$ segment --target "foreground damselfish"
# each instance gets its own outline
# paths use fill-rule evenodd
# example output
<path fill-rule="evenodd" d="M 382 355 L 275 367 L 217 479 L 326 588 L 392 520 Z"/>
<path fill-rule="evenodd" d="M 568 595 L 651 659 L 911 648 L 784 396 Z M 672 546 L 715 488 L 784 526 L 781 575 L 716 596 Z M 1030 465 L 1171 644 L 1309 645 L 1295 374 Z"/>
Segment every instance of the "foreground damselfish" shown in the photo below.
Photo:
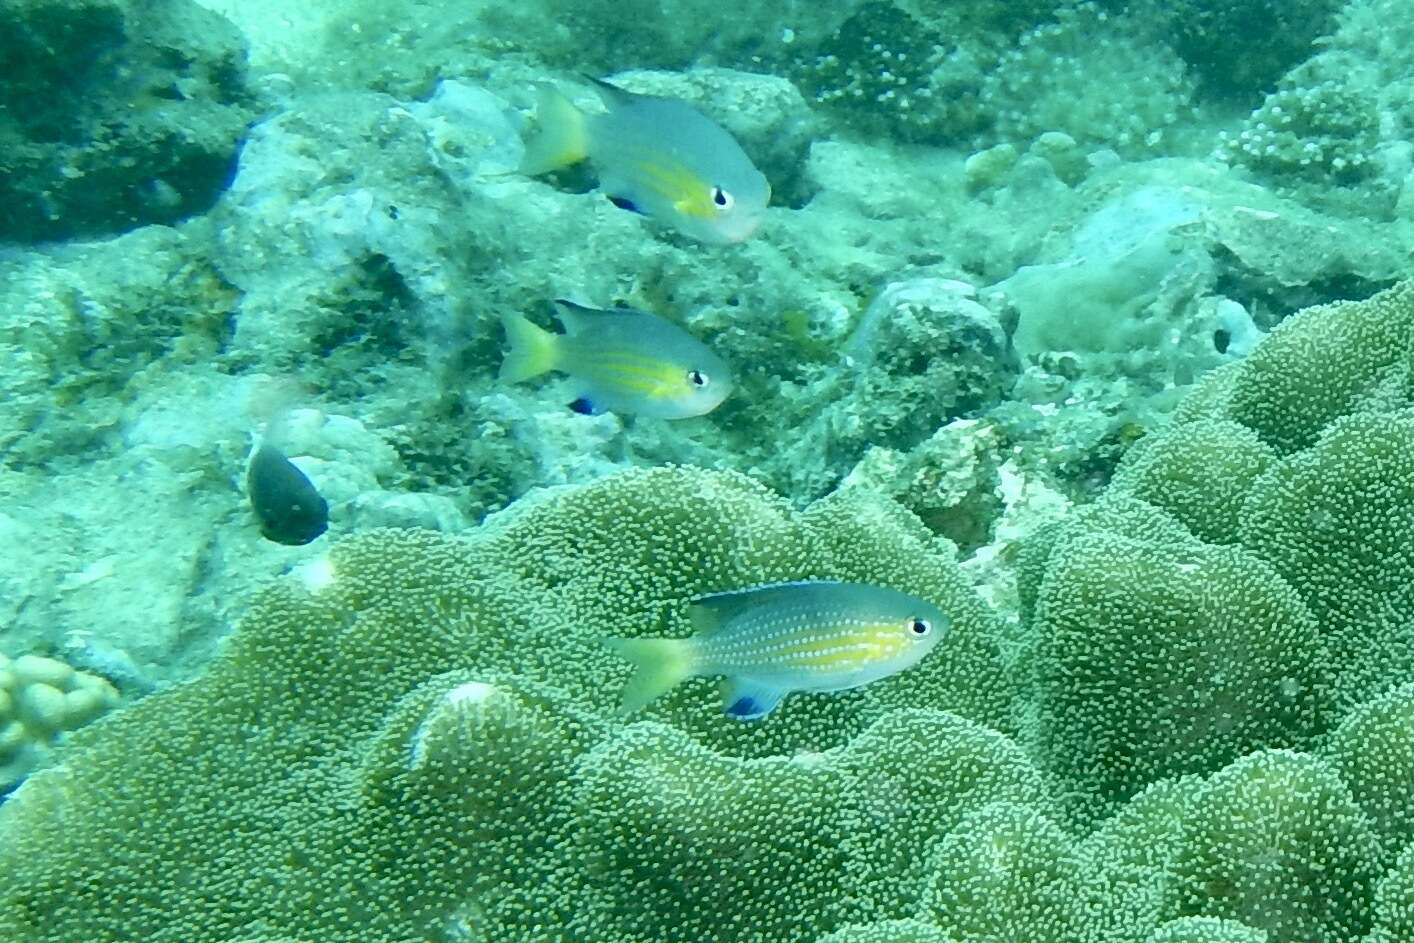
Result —
<path fill-rule="evenodd" d="M 696 598 L 688 610 L 696 635 L 688 639 L 618 638 L 608 640 L 611 647 L 636 666 L 624 693 L 622 708 L 626 713 L 639 709 L 691 676 L 726 675 L 724 713 L 740 721 L 764 718 L 792 691 L 834 692 L 866 685 L 911 667 L 931 651 L 946 634 L 948 619 L 937 607 L 918 598 L 885 587 L 829 581 L 786 582 Z"/>

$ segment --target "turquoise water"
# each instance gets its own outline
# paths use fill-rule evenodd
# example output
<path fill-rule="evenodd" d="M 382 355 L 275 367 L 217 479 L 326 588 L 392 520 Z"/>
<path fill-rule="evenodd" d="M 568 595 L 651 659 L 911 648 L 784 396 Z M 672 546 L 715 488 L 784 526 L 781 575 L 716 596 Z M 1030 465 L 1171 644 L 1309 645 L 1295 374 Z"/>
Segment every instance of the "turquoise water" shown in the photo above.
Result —
<path fill-rule="evenodd" d="M 1395 943 L 1414 940 L 1414 10 L 1410 0 L 725 3 L 0 0 L 0 756 L 0 943 L 429 943 L 782 943 Z M 782 701 L 759 720 L 728 717 L 711 666 L 660 666 L 662 695 L 631 714 L 618 710 L 630 666 L 602 639 L 690 637 L 705 596 L 793 582 L 863 584 L 922 601 L 940 638 L 918 663 L 876 672 L 838 659 L 896 657 L 884 632 L 785 653 L 868 683 L 838 691 L 767 685 Z M 524 320 L 523 349 L 508 376 L 506 327 Z"/>

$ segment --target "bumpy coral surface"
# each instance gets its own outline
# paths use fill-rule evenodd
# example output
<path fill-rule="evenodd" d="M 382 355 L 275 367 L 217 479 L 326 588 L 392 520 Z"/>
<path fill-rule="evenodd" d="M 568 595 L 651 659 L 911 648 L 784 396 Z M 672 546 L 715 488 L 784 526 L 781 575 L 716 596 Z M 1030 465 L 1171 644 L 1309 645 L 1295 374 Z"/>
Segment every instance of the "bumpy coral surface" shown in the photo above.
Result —
<path fill-rule="evenodd" d="M 1316 40 L 1333 29 L 1341 4 L 1333 0 L 1234 0 L 1224 3 L 1208 3 L 1197 0 L 1137 4 L 1174 33 L 1176 49 L 1202 80 L 1210 94 L 1247 99 L 1268 89 L 1288 69 L 1308 56 Z"/>
<path fill-rule="evenodd" d="M 1055 22 L 1042 25 L 1027 33 L 986 77 L 979 93 L 980 106 L 992 118 L 994 136 L 1022 147 L 1045 132 L 1063 132 L 1089 146 L 1107 146 L 1127 156 L 1168 151 L 1165 136 L 1190 109 L 1192 86 L 1182 63 L 1165 45 L 1138 40 L 1132 27 L 1088 4 L 1060 8 Z M 1106 81 L 1096 84 L 1096 76 L 1106 76 Z"/>
<path fill-rule="evenodd" d="M 1214 376 L 1169 432 L 1147 444 L 1100 503 L 1037 534 L 1021 557 L 1022 625 L 1007 629 L 969 590 L 946 548 L 919 520 L 889 501 L 850 487 L 799 511 L 738 474 L 667 468 L 626 473 L 520 505 L 463 540 L 417 531 L 379 531 L 352 539 L 261 596 L 208 675 L 78 731 L 52 767 L 30 778 L 0 813 L 0 936 L 26 940 L 228 941 L 234 939 L 934 943 L 1013 940 L 1094 943 L 1394 942 L 1411 926 L 1409 781 L 1410 621 L 1411 360 L 1402 339 L 1414 323 L 1414 284 L 1360 302 L 1308 311 L 1282 324 L 1251 360 Z M 954 635 L 919 668 L 852 693 L 792 697 L 763 724 L 723 719 L 708 681 L 689 682 L 635 718 L 613 711 L 624 668 L 597 640 L 609 634 L 686 635 L 685 603 L 700 592 L 802 577 L 875 581 L 932 599 L 954 620 Z M 1341 341 L 1356 354 L 1344 372 L 1313 354 Z"/>
<path fill-rule="evenodd" d="M 975 807 L 1002 798 L 1041 801 L 1041 776 L 1004 733 L 1009 708 L 990 617 L 925 529 L 899 509 L 842 494 L 799 514 L 739 476 L 668 469 L 628 474 L 552 499 L 467 543 L 420 532 L 379 532 L 342 544 L 324 565 L 266 593 L 204 681 L 149 698 L 91 735 L 80 734 L 63 764 L 31 778 L 5 807 L 6 882 L 0 936 L 30 939 L 228 940 L 256 925 L 320 940 L 459 938 L 451 927 L 492 940 L 780 939 L 901 910 L 922 888 L 913 849 Z M 946 653 L 892 684 L 834 697 L 793 697 L 766 725 L 739 725 L 723 718 L 711 683 L 688 683 L 629 727 L 612 717 L 624 668 L 597 640 L 607 634 L 683 633 L 685 600 L 700 592 L 785 578 L 876 580 L 936 600 L 956 622 Z M 46 824 L 60 806 L 81 817 L 57 832 Z M 877 904 L 841 893 L 878 885 Z"/>
<path fill-rule="evenodd" d="M 1410 921 L 1409 723 L 1410 468 L 1412 285 L 1355 304 L 1310 310 L 1282 325 L 1251 360 L 1216 376 L 1169 433 L 1145 445 L 1101 504 L 1039 534 L 1021 559 L 1023 624 L 1010 632 L 970 593 L 947 551 L 916 518 L 887 500 L 849 488 L 798 512 L 740 475 L 671 468 L 626 473 L 510 511 L 467 540 L 405 530 L 359 536 L 262 595 L 208 675 L 77 732 L 54 766 L 32 777 L 0 812 L 0 930 L 12 939 L 225 941 L 260 934 L 325 940 L 852 941 L 1080 940 L 1084 943 L 1399 939 Z M 768 722 L 747 726 L 722 718 L 710 683 L 691 681 L 637 718 L 618 718 L 613 707 L 624 669 L 597 641 L 607 634 L 685 634 L 685 602 L 702 592 L 794 577 L 873 580 L 933 599 L 955 622 L 954 636 L 918 669 L 850 694 L 791 697 Z M 1313 353 L 1341 340 L 1355 355 L 1342 372 Z"/>
<path fill-rule="evenodd" d="M 84 725 L 117 706 L 120 698 L 116 690 L 106 679 L 73 668 L 62 661 L 37 655 L 25 655 L 14 659 L 0 653 L 0 794 L 19 781 L 37 764 L 57 738 Z"/>
<path fill-rule="evenodd" d="M 1296 78 L 1268 96 L 1235 137 L 1224 139 L 1219 154 L 1268 176 L 1327 177 L 1346 184 L 1372 173 L 1371 156 L 1379 136 L 1379 112 L 1375 99 L 1362 89 L 1331 80 L 1302 85 Z"/>

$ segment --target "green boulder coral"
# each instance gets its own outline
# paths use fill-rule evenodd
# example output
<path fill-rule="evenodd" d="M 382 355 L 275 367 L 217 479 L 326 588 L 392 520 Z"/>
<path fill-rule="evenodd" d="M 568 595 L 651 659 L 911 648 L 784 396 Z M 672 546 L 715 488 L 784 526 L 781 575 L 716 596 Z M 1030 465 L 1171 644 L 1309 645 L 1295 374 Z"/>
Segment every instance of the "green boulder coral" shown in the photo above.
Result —
<path fill-rule="evenodd" d="M 1320 624 L 1331 654 L 1332 675 L 1341 706 L 1346 709 L 1377 694 L 1394 680 L 1408 677 L 1414 668 L 1414 622 L 1409 606 L 1414 596 L 1414 409 L 1393 412 L 1360 413 L 1334 420 L 1315 445 L 1274 465 L 1256 482 L 1243 510 L 1242 543 L 1268 562 L 1299 592 Z"/>
<path fill-rule="evenodd" d="M 807 939 L 841 925 L 896 917 L 916 910 L 927 872 L 919 864 L 920 851 L 973 810 L 999 800 L 1041 800 L 1040 778 L 1017 746 L 1000 735 L 939 711 L 914 710 L 889 713 L 845 747 L 823 752 L 743 760 L 713 752 L 674 728 L 652 723 L 636 724 L 604 741 L 582 759 L 575 789 L 576 826 L 572 859 L 584 862 L 591 877 L 580 938 L 642 941 L 757 940 Z"/>
<path fill-rule="evenodd" d="M 1414 384 L 1410 370 L 1414 285 L 1363 301 L 1307 310 L 1193 394 L 1174 425 L 1136 449 L 1103 499 L 1029 538 L 1018 559 L 1020 620 L 1011 625 L 986 608 L 969 587 L 949 544 L 892 501 L 852 486 L 799 510 L 743 475 L 679 468 L 638 470 L 524 499 L 462 541 L 416 530 L 363 533 L 259 596 L 206 675 L 80 728 L 0 809 L 0 938 L 42 943 L 489 940 L 499 943 L 1037 943 L 1396 943 L 1414 927 L 1406 739 L 1414 639 Z M 688 682 L 631 719 L 613 709 L 627 668 L 599 643 L 605 635 L 686 635 L 688 602 L 698 594 L 782 580 L 831 578 L 881 583 L 934 601 L 953 623 L 947 643 L 911 671 L 841 695 L 795 695 L 758 725 L 728 722 L 705 678 Z"/>
<path fill-rule="evenodd" d="M 1231 543 L 1237 540 L 1243 500 L 1255 479 L 1275 460 L 1275 452 L 1250 429 L 1230 420 L 1204 420 L 1179 425 L 1166 435 L 1141 440 L 1125 454 L 1108 496 L 1124 492 L 1170 512 L 1195 536 L 1212 543 Z"/>
<path fill-rule="evenodd" d="M 1176 860 L 1172 904 L 1178 915 L 1214 916 L 1239 920 L 1282 941 L 1356 940 L 1369 927 L 1369 899 L 1376 879 L 1376 843 L 1364 816 L 1331 766 L 1311 756 L 1282 750 L 1253 753 L 1212 776 L 1198 792 L 1185 822 L 1182 849 Z"/>
<path fill-rule="evenodd" d="M 1374 911 L 1374 924 L 1367 943 L 1401 943 L 1414 937 L 1414 843 L 1407 847 L 1393 867 L 1382 878 L 1376 892 Z"/>
<path fill-rule="evenodd" d="M 1172 921 L 1155 930 L 1143 943 L 1268 943 L 1268 933 L 1237 921 L 1204 917 L 1188 917 Z"/>
<path fill-rule="evenodd" d="M 1224 374 L 1215 380 L 1227 393 L 1208 405 L 1212 415 L 1224 415 L 1248 427 L 1282 455 L 1313 445 L 1321 430 L 1337 418 L 1357 410 L 1397 406 L 1409 398 L 1411 353 L 1414 348 L 1414 281 L 1407 281 L 1368 299 L 1309 307 L 1280 323 L 1230 375 Z M 1208 400 L 1201 385 L 1194 395 L 1201 401 Z"/>
<path fill-rule="evenodd" d="M 1073 941 L 1083 931 L 1083 901 L 1076 893 L 1079 860 L 1070 837 L 1035 807 L 1009 800 L 983 806 L 963 819 L 939 845 L 930 864 L 930 883 L 924 907 L 940 927 L 963 940 L 991 943 L 1026 940 L 1035 943 Z"/>
<path fill-rule="evenodd" d="M 851 744 L 840 762 L 850 773 L 852 785 L 842 796 L 842 814 L 851 825 L 844 842 L 850 853 L 845 869 L 853 876 L 849 884 L 861 900 L 856 917 L 882 918 L 915 911 L 935 881 L 922 864 L 931 845 L 962 823 L 968 813 L 998 800 L 1041 805 L 1047 801 L 1044 780 L 1023 749 L 1005 735 L 950 714 L 914 709 L 890 711 Z"/>
<path fill-rule="evenodd" d="M 819 938 L 818 943 L 957 943 L 956 938 L 948 935 L 935 926 L 914 918 L 894 921 L 884 921 L 876 923 L 846 927 Z"/>
<path fill-rule="evenodd" d="M 1406 683 L 1356 707 L 1326 740 L 1321 751 L 1333 764 L 1365 813 L 1380 844 L 1382 862 L 1391 865 L 1402 849 L 1414 840 L 1414 683 Z"/>
<path fill-rule="evenodd" d="M 1150 783 L 1173 776 L 1214 770 L 1255 748 L 1272 745 L 1306 745 L 1320 730 L 1324 650 L 1314 621 L 1300 598 L 1267 563 L 1239 547 L 1137 540 L 1102 530 L 1073 535 L 1052 551 L 1034 615 L 1032 723 L 1027 736 L 1040 761 L 1073 795 L 1082 817 L 1106 812 Z"/>
<path fill-rule="evenodd" d="M 843 835 L 834 800 L 847 788 L 841 771 L 827 759 L 781 757 L 744 760 L 716 754 L 675 729 L 653 723 L 636 724 L 604 742 L 582 760 L 574 800 L 577 812 L 575 857 L 592 877 L 584 894 L 581 938 L 685 943 L 706 939 L 783 939 L 792 935 L 824 932 L 839 921 L 833 903 L 845 897 Z"/>
<path fill-rule="evenodd" d="M 681 469 L 630 472 L 519 507 L 466 542 L 416 530 L 373 532 L 336 545 L 327 559 L 263 593 L 204 679 L 151 697 L 76 734 L 55 766 L 31 777 L 0 812 L 0 938 L 45 941 L 133 939 L 214 943 L 260 931 L 325 941 L 439 939 L 648 941 L 695 927 L 693 939 L 808 939 L 858 920 L 904 916 L 912 890 L 892 902 L 832 909 L 813 883 L 833 874 L 853 891 L 906 870 L 912 835 L 948 826 L 976 803 L 1040 796 L 1039 776 L 1006 737 L 978 724 L 1005 720 L 1005 683 L 993 648 L 990 618 L 925 527 L 896 509 L 860 494 L 838 496 L 800 514 L 742 476 Z M 881 581 L 937 599 L 954 618 L 962 662 L 934 659 L 914 670 L 913 706 L 981 710 L 973 722 L 937 712 L 911 720 L 865 693 L 795 698 L 762 725 L 727 721 L 706 684 L 688 686 L 650 714 L 661 721 L 621 729 L 612 712 L 625 667 L 598 643 L 604 635 L 685 628 L 684 603 L 703 591 L 782 579 L 830 577 Z M 841 796 L 874 794 L 916 769 L 937 769 L 887 828 Z M 795 880 L 807 852 L 850 864 Z M 723 918 L 726 891 L 739 911 L 754 894 L 751 927 Z M 743 842 L 761 853 L 740 871 L 720 870 Z M 900 773 L 876 766 L 875 749 L 893 752 Z M 954 769 L 974 771 L 944 789 Z"/>
<path fill-rule="evenodd" d="M 1184 827 L 1194 794 L 1203 782 L 1197 775 L 1161 781 L 1145 789 L 1104 820 L 1080 843 L 1075 855 L 1083 864 L 1076 893 L 1084 900 L 1088 932 L 1084 939 L 1100 943 L 1130 943 L 1142 929 L 1159 927 L 1171 914 L 1169 903 L 1173 866 L 1183 846 Z"/>

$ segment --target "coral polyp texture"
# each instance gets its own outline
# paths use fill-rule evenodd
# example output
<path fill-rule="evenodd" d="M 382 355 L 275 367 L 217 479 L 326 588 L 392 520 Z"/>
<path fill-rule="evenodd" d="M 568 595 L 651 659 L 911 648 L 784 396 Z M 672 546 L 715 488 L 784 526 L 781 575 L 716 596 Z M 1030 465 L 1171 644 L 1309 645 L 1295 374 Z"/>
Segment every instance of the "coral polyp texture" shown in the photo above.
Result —
<path fill-rule="evenodd" d="M 1004 733 L 1010 711 L 992 620 L 935 538 L 903 510 L 863 495 L 838 494 L 800 513 L 740 475 L 663 468 L 624 474 L 553 497 L 465 541 L 417 531 L 378 531 L 341 543 L 326 560 L 263 594 L 204 679 L 154 696 L 73 738 L 58 764 L 31 777 L 3 808 L 4 890 L 0 892 L 0 939 L 230 940 L 258 925 L 298 939 L 675 940 L 777 938 L 873 920 L 879 908 L 841 893 L 876 883 L 892 911 L 919 893 L 913 848 L 978 805 L 1009 797 L 1043 800 L 1040 774 Z M 745 725 L 723 719 L 711 685 L 692 681 L 628 725 L 614 714 L 624 668 L 599 640 L 609 634 L 687 634 L 685 603 L 695 594 L 739 586 L 807 577 L 879 582 L 934 600 L 955 622 L 946 650 L 893 685 L 836 696 L 792 697 L 767 724 Z M 59 830 L 41 825 L 60 811 L 86 819 Z"/>
<path fill-rule="evenodd" d="M 1413 284 L 1358 302 L 1311 309 L 1284 322 L 1248 361 L 1214 376 L 1168 430 L 1145 443 L 1098 504 L 1037 533 L 1020 559 L 1022 622 L 1009 626 L 975 597 L 944 542 L 891 500 L 850 487 L 799 510 L 739 474 L 671 467 L 631 471 L 520 503 L 465 538 L 396 529 L 358 535 L 262 593 L 206 675 L 82 728 L 0 808 L 0 937 L 38 941 L 435 940 L 695 941 L 1144 943 L 1403 940 L 1411 924 L 1410 697 L 1414 533 Z M 827 578 L 881 583 L 934 602 L 954 621 L 954 634 L 917 668 L 853 693 L 790 697 L 768 721 L 746 725 L 722 717 L 708 681 L 691 681 L 634 717 L 614 709 L 626 669 L 599 641 L 606 635 L 687 635 L 686 604 L 700 593 L 782 580 Z M 1336 346 L 1353 352 L 1342 371 L 1317 355 Z"/>

